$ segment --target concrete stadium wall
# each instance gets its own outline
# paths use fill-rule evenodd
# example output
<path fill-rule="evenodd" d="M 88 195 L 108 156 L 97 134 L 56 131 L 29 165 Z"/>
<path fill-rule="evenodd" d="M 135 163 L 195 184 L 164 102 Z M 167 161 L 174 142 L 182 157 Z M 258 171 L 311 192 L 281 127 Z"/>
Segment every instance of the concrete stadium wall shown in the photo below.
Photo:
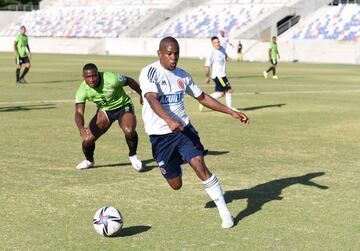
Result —
<path fill-rule="evenodd" d="M 7 30 L 8 27 L 10 26 L 20 18 L 28 12 L 9 11 L 0 11 L 0 31 Z"/>
<path fill-rule="evenodd" d="M 158 38 L 106 38 L 102 39 L 80 38 L 47 38 L 31 37 L 29 40 L 31 50 L 35 53 L 52 53 L 75 54 L 91 54 L 135 56 L 156 56 L 159 40 Z M 294 59 L 300 62 L 319 63 L 360 64 L 360 42 L 328 41 L 297 41 L 295 42 L 279 42 L 279 50 L 281 57 L 280 61 L 287 62 L 292 62 Z M 211 44 L 209 39 L 179 39 L 181 49 L 180 53 L 181 57 L 199 58 L 203 59 L 208 53 L 211 48 Z M 241 40 L 244 48 L 245 60 L 252 61 L 268 61 L 268 49 L 269 43 L 261 42 L 254 40 Z M 7 52 L 13 51 L 13 37 L 0 37 L 0 51 Z M 228 53 L 232 58 L 236 58 L 236 53 L 235 48 L 228 47 Z M 238 41 L 232 41 L 235 46 Z"/>

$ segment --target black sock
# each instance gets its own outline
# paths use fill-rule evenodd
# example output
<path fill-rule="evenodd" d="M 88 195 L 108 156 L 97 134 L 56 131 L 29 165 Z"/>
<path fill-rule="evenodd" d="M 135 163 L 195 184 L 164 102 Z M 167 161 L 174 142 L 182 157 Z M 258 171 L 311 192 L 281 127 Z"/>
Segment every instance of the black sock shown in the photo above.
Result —
<path fill-rule="evenodd" d="M 23 79 L 28 72 L 29 70 L 30 69 L 26 67 L 21 75 L 20 79 Z"/>
<path fill-rule="evenodd" d="M 18 82 L 20 78 L 19 75 L 20 77 L 20 69 L 17 68 L 16 71 L 16 81 Z"/>
<path fill-rule="evenodd" d="M 265 72 L 269 72 L 274 68 L 272 66 Z"/>
<path fill-rule="evenodd" d="M 136 131 L 135 132 L 135 136 L 133 138 L 129 139 L 126 137 L 125 136 L 127 144 L 129 149 L 129 156 L 132 156 L 136 154 L 138 143 L 138 135 Z"/>
<path fill-rule="evenodd" d="M 273 76 L 277 75 L 276 74 L 276 69 L 277 68 L 273 67 Z"/>
<path fill-rule="evenodd" d="M 86 158 L 86 160 L 91 161 L 89 162 L 94 162 L 94 156 L 95 144 L 94 144 L 90 146 L 85 146 L 83 141 L 82 146 L 82 150 Z"/>

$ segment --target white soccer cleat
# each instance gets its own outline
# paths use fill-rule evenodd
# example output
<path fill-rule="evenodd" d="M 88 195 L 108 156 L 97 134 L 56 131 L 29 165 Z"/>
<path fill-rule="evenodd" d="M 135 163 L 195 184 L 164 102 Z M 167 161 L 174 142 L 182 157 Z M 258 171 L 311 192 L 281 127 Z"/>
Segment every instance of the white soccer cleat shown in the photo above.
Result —
<path fill-rule="evenodd" d="M 222 222 L 221 226 L 226 229 L 227 228 L 232 228 L 234 226 L 234 222 L 233 218 L 230 214 L 228 215 L 221 216 Z"/>
<path fill-rule="evenodd" d="M 91 162 L 87 160 L 82 161 L 80 164 L 79 163 L 76 167 L 76 169 L 80 170 L 85 169 L 86 169 L 90 168 L 94 166 L 94 162 Z"/>
<path fill-rule="evenodd" d="M 264 78 L 267 79 L 268 78 L 268 74 L 265 70 L 263 73 Z"/>
<path fill-rule="evenodd" d="M 140 160 L 136 154 L 132 156 L 129 156 L 129 159 L 134 169 L 139 172 L 141 171 L 143 167 L 142 164 L 141 160 Z"/>
<path fill-rule="evenodd" d="M 275 75 L 271 78 L 275 79 L 279 79 L 278 76 Z"/>

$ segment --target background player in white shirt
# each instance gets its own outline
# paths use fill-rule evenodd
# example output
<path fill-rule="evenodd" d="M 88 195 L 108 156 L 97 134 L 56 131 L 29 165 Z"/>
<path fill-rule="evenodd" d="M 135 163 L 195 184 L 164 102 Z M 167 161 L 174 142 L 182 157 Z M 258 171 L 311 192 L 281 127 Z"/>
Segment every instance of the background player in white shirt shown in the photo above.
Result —
<path fill-rule="evenodd" d="M 204 82 L 207 84 L 210 82 L 210 70 L 211 72 L 211 77 L 215 84 L 215 92 L 210 95 L 215 99 L 219 99 L 225 95 L 226 99 L 226 105 L 233 110 L 237 111 L 237 109 L 232 107 L 232 90 L 231 85 L 226 76 L 226 63 L 229 59 L 229 58 L 223 47 L 220 45 L 220 41 L 218 37 L 214 36 L 211 40 L 213 48 L 208 56 L 207 56 L 204 69 L 206 78 Z M 202 111 L 203 107 L 200 103 L 199 110 Z"/>
<path fill-rule="evenodd" d="M 176 190 L 180 189 L 182 185 L 182 172 L 181 165 L 184 161 L 188 162 L 202 182 L 207 193 L 217 206 L 222 222 L 222 228 L 229 228 L 233 226 L 233 219 L 226 205 L 221 187 L 217 177 L 210 172 L 204 162 L 204 150 L 197 132 L 190 122 L 189 118 L 184 109 L 184 94 L 186 93 L 198 100 L 203 105 L 216 111 L 227 113 L 244 124 L 248 124 L 249 120 L 245 114 L 231 110 L 202 91 L 197 87 L 188 73 L 177 67 L 177 63 L 179 58 L 179 45 L 176 39 L 172 37 L 167 37 L 162 39 L 159 46 L 158 55 L 159 61 L 149 65 L 142 69 L 140 76 L 140 85 L 144 99 L 144 102 L 142 114 L 146 131 L 149 135 L 152 146 L 153 157 L 158 163 L 160 170 L 170 186 Z"/>
<path fill-rule="evenodd" d="M 216 36 L 219 38 L 221 46 L 225 49 L 226 52 L 227 48 L 227 44 L 228 44 L 232 47 L 234 48 L 233 44 L 229 42 L 229 38 L 225 32 L 224 30 L 220 30 L 218 35 Z"/>

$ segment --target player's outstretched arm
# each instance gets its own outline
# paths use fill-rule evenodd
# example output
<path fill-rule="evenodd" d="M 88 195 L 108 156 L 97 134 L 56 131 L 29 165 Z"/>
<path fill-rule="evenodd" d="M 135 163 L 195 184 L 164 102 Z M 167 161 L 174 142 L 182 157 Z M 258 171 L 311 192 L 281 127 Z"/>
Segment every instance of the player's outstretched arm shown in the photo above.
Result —
<path fill-rule="evenodd" d="M 130 88 L 139 94 L 140 98 L 140 104 L 143 104 L 142 94 L 141 94 L 142 92 L 138 83 L 138 82 L 133 79 L 129 77 L 125 77 L 127 78 L 127 86 L 128 84 Z"/>
<path fill-rule="evenodd" d="M 79 130 L 80 134 L 80 135 L 84 140 L 89 136 L 87 128 L 84 127 L 84 119 L 85 103 L 79 103 L 75 104 L 75 122 Z"/>
<path fill-rule="evenodd" d="M 205 84 L 209 84 L 210 80 L 210 68 L 209 66 L 205 66 L 204 69 L 205 74 L 205 78 L 204 82 Z"/>
<path fill-rule="evenodd" d="M 203 92 L 200 96 L 196 98 L 200 103 L 206 107 L 219 112 L 226 113 L 230 115 L 236 119 L 240 120 L 241 123 L 247 124 L 249 123 L 249 119 L 245 114 L 241 112 L 237 112 L 224 105 L 207 94 Z"/>
<path fill-rule="evenodd" d="M 168 124 L 169 127 L 172 132 L 178 132 L 183 131 L 183 128 L 180 122 L 175 120 L 172 118 L 170 116 L 163 108 L 157 98 L 157 93 L 151 92 L 149 92 L 145 94 L 145 97 L 153 111 Z"/>

